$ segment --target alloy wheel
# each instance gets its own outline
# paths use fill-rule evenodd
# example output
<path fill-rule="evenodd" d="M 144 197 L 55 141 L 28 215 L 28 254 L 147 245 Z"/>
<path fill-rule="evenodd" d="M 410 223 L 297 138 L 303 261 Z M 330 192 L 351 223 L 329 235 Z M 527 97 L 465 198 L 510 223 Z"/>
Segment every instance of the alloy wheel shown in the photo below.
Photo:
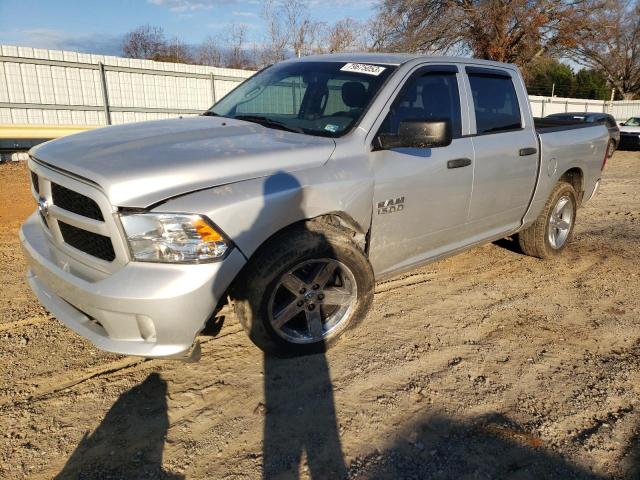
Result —
<path fill-rule="evenodd" d="M 325 258 L 303 261 L 282 275 L 271 295 L 268 307 L 271 325 L 275 332 L 284 339 L 293 343 L 313 343 L 322 341 L 336 334 L 346 326 L 355 308 L 357 297 L 357 285 L 353 274 L 349 268 L 338 260 Z"/>
<path fill-rule="evenodd" d="M 566 242 L 572 227 L 574 212 L 573 200 L 568 195 L 563 195 L 557 202 L 552 210 L 549 218 L 548 233 L 548 240 L 551 247 L 557 250 L 563 247 Z"/>

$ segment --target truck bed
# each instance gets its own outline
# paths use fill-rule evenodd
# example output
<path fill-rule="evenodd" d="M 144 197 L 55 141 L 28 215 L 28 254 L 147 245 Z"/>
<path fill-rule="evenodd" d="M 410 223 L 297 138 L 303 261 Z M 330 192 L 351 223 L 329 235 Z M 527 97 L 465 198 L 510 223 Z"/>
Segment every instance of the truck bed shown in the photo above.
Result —
<path fill-rule="evenodd" d="M 591 127 L 598 124 L 579 121 L 555 119 L 553 118 L 539 118 L 533 117 L 535 129 L 538 133 L 545 133 Z"/>
<path fill-rule="evenodd" d="M 557 175 L 573 170 L 579 175 L 579 184 L 576 189 L 586 202 L 594 193 L 601 175 L 609 135 L 606 127 L 600 123 L 576 122 L 552 119 L 533 119 L 539 142 L 539 174 L 529 210 L 523 220 L 523 225 L 533 222 L 543 207 L 558 179 Z M 571 133 L 566 132 L 573 129 Z"/>

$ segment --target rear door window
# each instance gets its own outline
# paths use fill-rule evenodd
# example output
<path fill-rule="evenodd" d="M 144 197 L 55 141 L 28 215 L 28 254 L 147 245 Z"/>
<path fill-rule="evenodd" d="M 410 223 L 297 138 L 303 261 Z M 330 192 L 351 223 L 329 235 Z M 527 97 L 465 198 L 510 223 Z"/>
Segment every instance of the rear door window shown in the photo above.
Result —
<path fill-rule="evenodd" d="M 473 98 L 476 120 L 477 134 L 485 134 L 518 129 L 522 128 L 521 115 L 516 92 L 511 77 L 479 73 L 468 73 Z"/>

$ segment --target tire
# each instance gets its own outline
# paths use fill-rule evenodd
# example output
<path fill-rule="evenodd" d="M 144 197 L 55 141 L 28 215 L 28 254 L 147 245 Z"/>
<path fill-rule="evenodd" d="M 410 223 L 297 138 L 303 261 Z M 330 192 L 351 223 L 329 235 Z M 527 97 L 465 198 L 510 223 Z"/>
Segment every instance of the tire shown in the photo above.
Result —
<path fill-rule="evenodd" d="M 298 356 L 323 352 L 332 345 L 347 331 L 359 323 L 366 315 L 373 301 L 374 277 L 370 263 L 358 246 L 342 231 L 336 227 L 309 221 L 277 234 L 263 245 L 250 260 L 231 290 L 235 312 L 241 324 L 254 344 L 267 353 L 282 357 Z M 328 274 L 333 269 L 334 274 Z"/>
<path fill-rule="evenodd" d="M 616 149 L 616 145 L 614 141 L 615 140 L 609 140 L 607 148 L 607 154 L 606 152 L 607 158 L 611 158 L 613 155 Z"/>
<path fill-rule="evenodd" d="M 518 234 L 519 245 L 525 254 L 544 259 L 555 257 L 565 249 L 572 237 L 577 211 L 577 195 L 571 184 L 558 181 L 544 207 L 535 222 Z M 567 200 L 562 209 L 558 212 L 561 200 Z"/>

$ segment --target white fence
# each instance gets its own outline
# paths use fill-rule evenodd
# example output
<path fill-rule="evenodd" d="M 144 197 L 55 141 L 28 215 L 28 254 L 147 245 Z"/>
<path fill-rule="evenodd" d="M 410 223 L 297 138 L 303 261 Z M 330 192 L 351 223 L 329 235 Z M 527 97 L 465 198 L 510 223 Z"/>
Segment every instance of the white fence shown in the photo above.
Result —
<path fill-rule="evenodd" d="M 199 114 L 255 72 L 194 65 L 177 64 L 64 51 L 5 46 L 0 46 L 0 124 L 55 125 L 104 125 Z"/>
<path fill-rule="evenodd" d="M 607 101 L 556 97 L 529 96 L 530 102 L 534 116 L 541 117 L 554 113 L 571 112 L 603 112 L 611 114 L 619 121 L 625 120 L 632 116 L 640 116 L 640 100 L 632 101 L 615 101 L 611 102 Z"/>
<path fill-rule="evenodd" d="M 254 73 L 250 71 L 171 63 L 22 47 L 0 46 L 0 124 L 55 125 L 103 125 L 198 114 L 209 107 L 225 94 Z M 566 98 L 530 96 L 534 116 L 543 116 L 553 113 L 569 111 L 592 111 L 612 113 L 619 121 L 634 115 L 640 115 L 640 101 L 621 101 L 607 102 Z"/>

